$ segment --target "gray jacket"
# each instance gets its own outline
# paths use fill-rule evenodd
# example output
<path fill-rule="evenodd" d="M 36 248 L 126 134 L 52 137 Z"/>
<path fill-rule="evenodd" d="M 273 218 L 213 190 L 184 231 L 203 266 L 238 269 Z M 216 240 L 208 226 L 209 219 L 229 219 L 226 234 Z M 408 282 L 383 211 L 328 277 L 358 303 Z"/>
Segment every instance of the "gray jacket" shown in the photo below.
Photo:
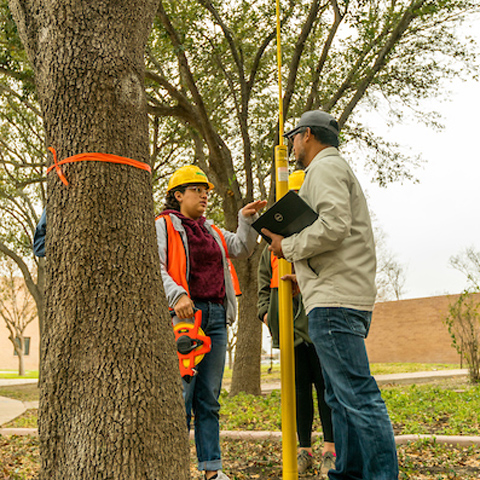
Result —
<path fill-rule="evenodd" d="M 229 257 L 237 259 L 246 258 L 252 253 L 255 246 L 258 235 L 256 231 L 249 225 L 259 216 L 257 215 L 247 218 L 239 212 L 237 233 L 233 233 L 223 229 L 221 229 L 224 236 L 228 250 Z M 161 271 L 164 288 L 169 306 L 173 308 L 181 296 L 187 293 L 184 288 L 176 283 L 167 272 L 166 267 L 167 243 L 167 236 L 166 223 L 164 219 L 160 217 L 156 222 L 157 242 L 161 266 Z M 231 324 L 235 321 L 237 313 L 237 301 L 225 253 L 221 239 L 215 230 L 211 226 L 213 223 L 207 220 L 205 226 L 211 235 L 215 238 L 221 250 L 223 263 L 226 295 L 225 304 L 227 323 Z M 170 214 L 174 229 L 180 233 L 185 248 L 187 263 L 187 270 L 186 275 L 188 282 L 189 270 L 189 254 L 187 234 L 179 218 L 175 214 Z"/>
<path fill-rule="evenodd" d="M 376 295 L 375 279 L 376 269 L 375 247 L 370 217 L 365 197 L 358 181 L 350 167 L 333 146 L 320 151 L 306 169 L 306 178 L 298 194 L 320 215 L 317 220 L 299 233 L 282 240 L 282 249 L 286 259 L 294 263 L 298 281 L 307 313 L 317 307 L 341 307 L 372 311 Z"/>

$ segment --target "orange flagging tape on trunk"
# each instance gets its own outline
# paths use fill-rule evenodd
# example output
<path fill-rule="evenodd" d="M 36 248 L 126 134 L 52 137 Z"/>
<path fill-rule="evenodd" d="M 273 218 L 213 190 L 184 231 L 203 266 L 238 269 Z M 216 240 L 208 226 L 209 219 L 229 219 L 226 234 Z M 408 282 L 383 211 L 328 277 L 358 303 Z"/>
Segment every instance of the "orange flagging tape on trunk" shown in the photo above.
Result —
<path fill-rule="evenodd" d="M 97 161 L 129 165 L 146 171 L 151 173 L 151 167 L 146 163 L 128 158 L 110 154 L 100 153 L 84 153 L 75 155 L 64 159 L 59 162 L 54 148 L 48 146 L 48 150 L 53 154 L 54 164 L 47 169 L 47 174 L 54 169 L 62 182 L 67 186 L 69 184 L 61 168 L 62 164 L 84 161 Z"/>

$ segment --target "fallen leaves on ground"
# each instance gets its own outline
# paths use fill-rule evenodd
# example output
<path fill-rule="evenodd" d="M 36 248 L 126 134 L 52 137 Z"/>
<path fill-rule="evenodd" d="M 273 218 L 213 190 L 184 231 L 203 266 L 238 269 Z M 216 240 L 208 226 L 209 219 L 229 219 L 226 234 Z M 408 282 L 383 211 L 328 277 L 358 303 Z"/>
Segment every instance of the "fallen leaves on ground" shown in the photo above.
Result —
<path fill-rule="evenodd" d="M 480 476 L 480 446 L 465 447 L 456 447 L 449 445 L 440 445 L 430 441 L 423 440 L 398 447 L 400 470 L 400 480 L 478 480 Z M 222 448 L 225 473 L 233 480 L 259 479 L 263 480 L 282 480 L 282 459 L 281 442 L 277 440 L 249 441 L 222 439 Z M 0 480 L 33 480 L 37 478 L 40 466 L 38 446 L 39 442 L 38 437 L 30 436 L 14 436 L 10 437 L 0 437 Z M 196 468 L 195 446 L 191 445 L 191 472 L 193 480 L 202 478 Z M 319 463 L 317 462 L 313 471 L 307 475 L 299 476 L 303 480 L 317 480 L 321 478 L 318 473 Z M 314 446 L 314 451 L 319 455 L 321 444 L 317 442 Z"/>

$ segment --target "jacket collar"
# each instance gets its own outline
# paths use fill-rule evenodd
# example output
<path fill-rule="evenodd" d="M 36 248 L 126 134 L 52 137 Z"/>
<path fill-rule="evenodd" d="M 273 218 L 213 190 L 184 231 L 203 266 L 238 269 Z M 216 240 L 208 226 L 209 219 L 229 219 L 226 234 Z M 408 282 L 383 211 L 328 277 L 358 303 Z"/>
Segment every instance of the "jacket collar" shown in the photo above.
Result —
<path fill-rule="evenodd" d="M 311 168 L 313 164 L 318 162 L 322 160 L 324 158 L 330 156 L 338 156 L 339 152 L 337 148 L 332 146 L 326 148 L 322 150 L 314 157 L 310 163 L 306 168 L 305 171 L 306 173 Z"/>

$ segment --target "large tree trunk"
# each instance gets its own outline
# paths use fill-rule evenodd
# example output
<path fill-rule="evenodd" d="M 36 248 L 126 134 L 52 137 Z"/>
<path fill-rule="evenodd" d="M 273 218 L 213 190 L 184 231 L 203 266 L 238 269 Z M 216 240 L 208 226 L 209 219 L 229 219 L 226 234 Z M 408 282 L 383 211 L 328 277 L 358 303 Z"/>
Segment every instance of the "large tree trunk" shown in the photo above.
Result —
<path fill-rule="evenodd" d="M 239 304 L 238 328 L 235 358 L 230 391 L 230 395 L 235 395 L 241 392 L 256 395 L 261 395 L 261 372 L 260 368 L 262 337 L 262 324 L 257 317 L 257 269 L 261 251 L 258 245 L 255 252 L 247 261 L 237 262 L 236 267 L 242 291 Z"/>
<path fill-rule="evenodd" d="M 39 425 L 42 461 L 41 480 L 96 479 L 189 479 L 188 441 L 173 334 L 161 285 L 158 255 L 156 249 L 151 181 L 148 173 L 132 166 L 94 162 L 82 162 L 63 166 L 69 185 L 64 186 L 53 172 L 48 177 L 46 313 Z M 10 5 L 35 72 L 37 90 L 44 118 L 47 142 L 56 149 L 59 160 L 84 152 L 102 152 L 149 162 L 148 129 L 145 105 L 143 51 L 157 4 L 155 0 L 85 2 L 77 0 L 11 0 Z"/>

